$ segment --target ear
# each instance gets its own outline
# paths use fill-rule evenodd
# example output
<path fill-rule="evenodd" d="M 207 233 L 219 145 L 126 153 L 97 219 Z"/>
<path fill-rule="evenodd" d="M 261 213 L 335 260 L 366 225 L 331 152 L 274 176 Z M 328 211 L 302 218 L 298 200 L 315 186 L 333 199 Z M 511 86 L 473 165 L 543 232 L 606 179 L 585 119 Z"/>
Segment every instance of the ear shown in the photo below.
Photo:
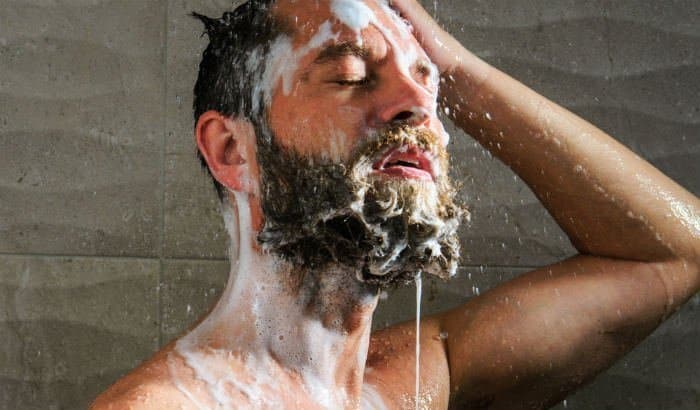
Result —
<path fill-rule="evenodd" d="M 218 182 L 229 189 L 249 193 L 256 193 L 258 182 L 257 164 L 255 157 L 255 134 L 253 125 L 246 120 L 229 118 L 216 111 L 207 111 L 198 118 L 195 130 L 195 137 L 198 148 L 207 163 L 211 173 Z"/>

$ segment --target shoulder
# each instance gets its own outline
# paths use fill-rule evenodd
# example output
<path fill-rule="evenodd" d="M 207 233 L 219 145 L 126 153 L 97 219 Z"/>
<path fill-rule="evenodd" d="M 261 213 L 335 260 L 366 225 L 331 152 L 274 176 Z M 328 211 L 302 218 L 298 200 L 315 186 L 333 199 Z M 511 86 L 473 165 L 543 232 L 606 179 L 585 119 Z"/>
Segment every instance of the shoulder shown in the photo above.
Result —
<path fill-rule="evenodd" d="M 187 402 L 186 398 L 177 388 L 171 379 L 168 368 L 168 349 L 166 348 L 125 376 L 116 382 L 94 400 L 90 407 L 91 410 L 139 410 L 173 408 L 186 408 L 181 405 Z"/>
<path fill-rule="evenodd" d="M 410 321 L 372 333 L 366 364 L 365 382 L 369 385 L 366 398 L 373 396 L 381 397 L 387 409 L 398 409 L 414 407 L 415 383 L 415 363 L 416 344 L 415 321 Z M 430 404 L 424 403 L 425 408 L 447 408 L 450 394 L 450 374 L 444 340 L 440 336 L 441 332 L 439 322 L 436 317 L 426 317 L 421 320 L 420 337 L 420 374 L 421 400 L 429 400 Z"/>
<path fill-rule="evenodd" d="M 169 408 L 186 408 L 182 406 L 186 401 L 184 396 L 173 386 L 168 386 L 162 383 L 154 383 L 148 382 L 143 384 L 126 389 L 113 390 L 111 388 L 96 398 L 89 408 L 93 410 L 153 410 Z"/>
<path fill-rule="evenodd" d="M 415 364 L 412 359 L 408 364 L 407 358 L 414 359 L 416 343 L 416 322 L 414 320 L 398 324 L 373 332 L 371 336 L 367 362 L 368 366 L 383 364 L 390 364 L 394 366 L 411 366 Z M 420 328 L 420 340 L 421 354 L 442 356 L 445 351 L 444 341 L 440 336 L 442 331 L 439 318 L 435 316 L 428 316 L 421 319 Z"/>

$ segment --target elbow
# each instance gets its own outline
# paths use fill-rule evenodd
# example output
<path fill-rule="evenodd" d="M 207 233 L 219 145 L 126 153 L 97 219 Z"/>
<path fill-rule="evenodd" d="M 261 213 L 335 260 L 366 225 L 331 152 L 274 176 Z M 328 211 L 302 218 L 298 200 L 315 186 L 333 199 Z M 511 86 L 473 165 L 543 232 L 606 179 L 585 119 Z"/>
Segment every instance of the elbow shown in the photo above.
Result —
<path fill-rule="evenodd" d="M 677 311 L 683 304 L 697 293 L 700 289 L 700 262 L 697 256 L 692 257 L 677 257 L 672 260 L 655 264 L 653 271 L 656 273 L 657 278 L 665 292 L 666 302 L 662 321 Z"/>

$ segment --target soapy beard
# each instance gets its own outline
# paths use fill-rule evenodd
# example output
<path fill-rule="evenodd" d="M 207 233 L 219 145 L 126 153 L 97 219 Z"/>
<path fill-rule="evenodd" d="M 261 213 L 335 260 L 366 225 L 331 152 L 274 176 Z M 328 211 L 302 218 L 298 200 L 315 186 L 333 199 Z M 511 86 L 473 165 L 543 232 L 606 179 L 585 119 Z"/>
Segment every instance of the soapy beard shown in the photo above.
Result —
<path fill-rule="evenodd" d="M 381 287 L 413 281 L 418 271 L 447 279 L 456 273 L 460 249 L 457 230 L 464 211 L 454 203 L 455 192 L 446 176 L 447 154 L 436 136 L 428 131 L 399 126 L 378 132 L 356 151 L 347 165 L 302 156 L 275 143 L 275 137 L 259 138 L 257 157 L 261 167 L 261 192 L 265 224 L 257 239 L 266 251 L 278 254 L 313 273 L 332 263 L 350 268 L 360 281 Z M 393 178 L 373 172 L 373 164 L 390 149 L 409 144 L 437 154 L 440 170 L 435 182 L 413 179 Z"/>

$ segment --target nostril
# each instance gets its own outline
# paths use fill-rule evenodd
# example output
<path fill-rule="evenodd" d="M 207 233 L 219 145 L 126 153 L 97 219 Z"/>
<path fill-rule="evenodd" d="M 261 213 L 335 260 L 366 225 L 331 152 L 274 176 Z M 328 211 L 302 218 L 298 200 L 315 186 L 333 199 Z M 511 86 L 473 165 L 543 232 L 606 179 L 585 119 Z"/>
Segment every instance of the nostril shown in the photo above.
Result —
<path fill-rule="evenodd" d="M 414 116 L 414 113 L 410 111 L 403 111 L 394 116 L 394 117 L 391 122 L 404 122 L 408 120 Z"/>

